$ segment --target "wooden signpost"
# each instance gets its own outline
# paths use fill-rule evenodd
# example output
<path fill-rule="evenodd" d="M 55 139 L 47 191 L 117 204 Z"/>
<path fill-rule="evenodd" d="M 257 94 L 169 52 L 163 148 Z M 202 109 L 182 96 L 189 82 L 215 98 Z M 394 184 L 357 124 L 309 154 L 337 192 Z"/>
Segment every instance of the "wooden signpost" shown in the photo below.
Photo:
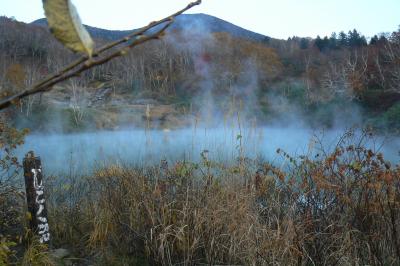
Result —
<path fill-rule="evenodd" d="M 49 229 L 46 206 L 45 207 L 44 189 L 42 177 L 42 173 L 41 162 L 40 157 L 35 157 L 33 151 L 28 152 L 23 161 L 24 173 L 28 211 L 30 214 L 30 227 L 34 233 L 38 235 L 40 243 L 49 244 L 50 240 L 50 236 Z"/>

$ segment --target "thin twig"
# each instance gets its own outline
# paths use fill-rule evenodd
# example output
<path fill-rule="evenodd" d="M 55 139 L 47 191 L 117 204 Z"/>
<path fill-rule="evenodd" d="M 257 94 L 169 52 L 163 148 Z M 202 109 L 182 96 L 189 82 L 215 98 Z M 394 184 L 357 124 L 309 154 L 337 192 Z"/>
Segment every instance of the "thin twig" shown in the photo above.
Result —
<path fill-rule="evenodd" d="M 93 58 L 89 58 L 88 56 L 84 55 L 61 70 L 47 77 L 35 84 L 30 88 L 24 90 L 18 93 L 8 97 L 0 101 L 0 110 L 4 109 L 26 97 L 37 93 L 50 91 L 53 87 L 55 85 L 72 77 L 77 76 L 81 73 L 89 69 L 107 62 L 115 58 L 123 55 L 127 53 L 129 49 L 148 41 L 160 39 L 165 31 L 172 23 L 174 18 L 180 15 L 194 6 L 201 4 L 201 0 L 194 1 L 181 10 L 169 16 L 158 21 L 152 22 L 148 25 L 139 29 L 128 35 L 118 40 L 105 45 L 101 47 L 93 53 Z M 101 57 L 103 53 L 122 44 L 132 41 L 130 43 L 122 47 L 120 47 L 110 54 L 100 59 L 96 60 L 95 58 Z M 144 33 L 163 23 L 167 23 L 161 29 L 154 33 L 149 35 L 144 35 Z"/>
<path fill-rule="evenodd" d="M 94 56 L 107 50 L 108 50 L 133 38 L 141 35 L 150 29 L 151 29 L 165 22 L 167 22 L 176 17 L 195 6 L 201 4 L 201 0 L 198 0 L 198 1 L 190 3 L 188 6 L 181 10 L 173 14 L 158 21 L 151 22 L 150 24 L 146 26 L 136 30 L 132 33 L 119 40 L 110 43 L 105 45 L 94 52 Z"/>
<path fill-rule="evenodd" d="M 117 57 L 122 56 L 127 52 L 127 50 L 150 40 L 159 39 L 162 34 L 172 23 L 172 21 L 167 24 L 160 30 L 153 34 L 148 36 L 142 35 L 144 36 L 134 41 L 129 45 L 120 50 L 117 51 L 105 57 L 95 61 L 88 61 L 79 68 L 71 72 L 67 73 L 48 83 L 44 85 L 39 88 L 32 90 L 29 95 L 34 94 L 40 92 L 45 92 L 50 90 L 56 84 L 78 75 L 86 70 L 91 68 L 105 63 Z M 1 110 L 1 105 L 0 108 Z"/>

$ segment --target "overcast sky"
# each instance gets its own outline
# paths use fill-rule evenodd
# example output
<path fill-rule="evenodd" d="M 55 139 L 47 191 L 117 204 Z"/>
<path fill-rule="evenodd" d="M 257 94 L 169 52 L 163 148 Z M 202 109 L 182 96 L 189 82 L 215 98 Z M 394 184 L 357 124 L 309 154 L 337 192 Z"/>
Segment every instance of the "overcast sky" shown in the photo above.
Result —
<path fill-rule="evenodd" d="M 396 30 L 400 24 L 400 0 L 203 0 L 202 5 L 192 9 L 187 13 L 205 13 L 221 18 L 244 28 L 272 37 L 285 39 L 291 36 L 312 37 L 329 35 L 333 32 L 347 31 L 355 28 L 368 37 L 381 32 L 390 32 Z M 77 8 L 84 24 L 107 29 L 133 29 L 147 24 L 152 21 L 166 16 L 180 9 L 191 1 L 184 0 L 72 0 Z M 0 15 L 12 16 L 20 21 L 29 22 L 44 17 L 41 0 L 0 0 Z"/>

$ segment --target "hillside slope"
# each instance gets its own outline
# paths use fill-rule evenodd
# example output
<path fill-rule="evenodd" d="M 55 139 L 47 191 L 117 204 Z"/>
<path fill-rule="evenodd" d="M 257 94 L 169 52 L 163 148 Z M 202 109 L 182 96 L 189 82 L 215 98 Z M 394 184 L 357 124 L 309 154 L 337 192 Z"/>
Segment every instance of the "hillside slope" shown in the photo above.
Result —
<path fill-rule="evenodd" d="M 172 120 L 182 121 L 180 114 L 206 117 L 210 114 L 218 119 L 239 109 L 249 118 L 268 124 L 294 117 L 314 126 L 334 126 L 356 122 L 400 131 L 400 89 L 398 79 L 400 63 L 400 30 L 387 37 L 374 37 L 369 43 L 355 31 L 341 34 L 339 38 L 308 39 L 296 37 L 285 40 L 274 39 L 243 29 L 223 20 L 203 14 L 181 15 L 164 39 L 137 46 L 126 56 L 90 70 L 80 77 L 61 84 L 59 89 L 43 97 L 32 97 L 17 114 L 31 120 L 34 125 L 47 119 L 35 119 L 30 115 L 39 113 L 35 108 L 48 114 L 48 107 L 45 103 L 62 110 L 63 116 L 70 115 L 72 121 L 81 119 L 84 125 L 101 117 L 98 112 L 103 110 L 108 119 L 101 119 L 99 127 L 103 127 L 103 120 L 114 121 L 109 127 L 114 128 L 133 116 L 130 112 L 138 114 L 140 121 L 150 105 L 159 125 L 170 125 Z M 46 27 L 46 19 L 38 20 L 30 24 L 23 23 L 4 17 L 0 17 L 0 75 L 0 87 L 5 88 L 3 95 L 8 95 L 58 70 L 77 57 L 55 40 Z M 119 38 L 133 31 L 111 31 L 87 26 L 94 38 L 109 39 Z M 139 125 L 136 119 L 129 124 Z M 84 113 L 73 117 L 81 109 Z"/>

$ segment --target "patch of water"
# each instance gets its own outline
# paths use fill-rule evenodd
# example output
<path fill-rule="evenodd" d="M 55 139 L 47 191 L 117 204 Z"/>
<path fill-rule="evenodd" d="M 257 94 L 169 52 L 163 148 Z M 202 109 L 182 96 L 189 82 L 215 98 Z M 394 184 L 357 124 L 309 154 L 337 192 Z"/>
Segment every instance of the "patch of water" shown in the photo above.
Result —
<path fill-rule="evenodd" d="M 70 134 L 53 134 L 49 135 L 33 134 L 27 136 L 25 144 L 17 150 L 18 157 L 21 161 L 26 152 L 33 150 L 37 156 L 41 156 L 43 167 L 48 174 L 65 173 L 71 172 L 83 174 L 88 173 L 96 166 L 100 166 L 115 163 L 142 165 L 153 165 L 159 163 L 163 159 L 173 162 L 179 160 L 200 161 L 202 152 L 206 150 L 209 159 L 227 163 L 234 161 L 240 154 L 253 159 L 259 157 L 272 162 L 279 162 L 283 158 L 275 152 L 279 148 L 293 156 L 317 153 L 318 142 L 328 151 L 333 150 L 338 141 L 344 135 L 344 130 L 315 131 L 303 128 L 278 128 L 274 127 L 242 128 L 203 128 L 199 127 L 176 130 L 155 130 L 133 129 L 117 131 L 104 131 L 88 133 Z M 389 139 L 381 137 L 377 137 L 364 143 L 373 150 L 380 150 L 386 158 L 394 163 L 399 163 L 400 142 L 398 138 Z"/>

